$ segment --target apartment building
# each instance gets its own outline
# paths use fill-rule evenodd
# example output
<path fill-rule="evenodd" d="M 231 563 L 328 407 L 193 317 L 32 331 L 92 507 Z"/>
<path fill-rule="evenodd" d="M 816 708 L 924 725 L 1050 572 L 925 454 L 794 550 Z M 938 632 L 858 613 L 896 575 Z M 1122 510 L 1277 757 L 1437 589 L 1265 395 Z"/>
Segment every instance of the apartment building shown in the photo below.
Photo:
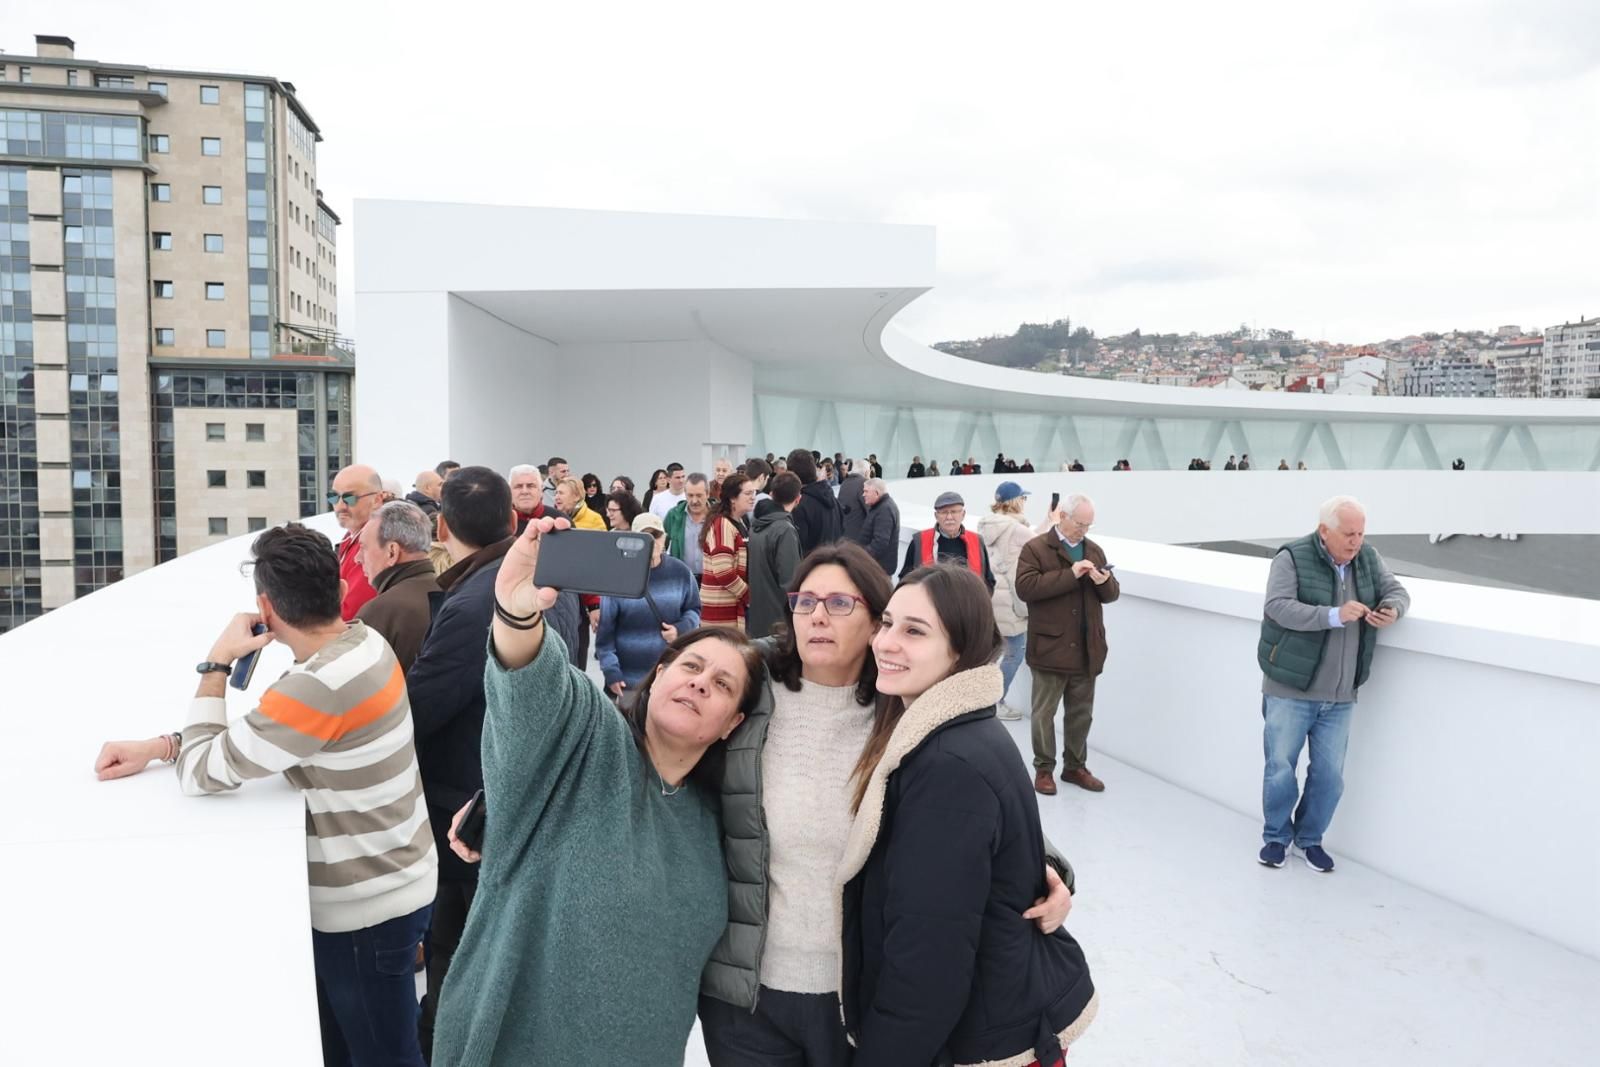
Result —
<path fill-rule="evenodd" d="M 1490 352 L 1495 368 L 1495 395 L 1500 398 L 1515 399 L 1539 398 L 1544 395 L 1542 377 L 1544 339 L 1537 337 L 1515 337 L 1501 340 Z"/>
<path fill-rule="evenodd" d="M 1600 397 L 1600 317 L 1546 328 L 1544 342 L 1544 357 L 1541 368 L 1542 395 L 1548 398 L 1573 398 Z"/>
<path fill-rule="evenodd" d="M 334 471 L 351 460 L 354 348 L 337 334 L 337 217 L 324 203 L 316 179 L 316 147 L 322 135 L 290 83 L 266 77 L 79 59 L 69 37 L 38 36 L 34 56 L 0 52 L 0 368 L 0 632 L 117 579 L 216 540 L 323 510 L 322 496 Z"/>

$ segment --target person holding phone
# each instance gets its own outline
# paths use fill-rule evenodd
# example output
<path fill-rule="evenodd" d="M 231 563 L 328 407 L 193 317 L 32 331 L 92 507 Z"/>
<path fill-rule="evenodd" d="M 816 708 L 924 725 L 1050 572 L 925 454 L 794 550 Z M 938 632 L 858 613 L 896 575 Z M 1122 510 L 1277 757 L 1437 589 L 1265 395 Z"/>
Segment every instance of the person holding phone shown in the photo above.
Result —
<path fill-rule="evenodd" d="M 1004 684 L 994 661 L 1002 649 L 988 591 L 975 573 L 945 564 L 917 570 L 898 584 L 871 643 L 877 670 L 878 706 L 853 780 L 853 819 L 837 876 L 843 893 L 841 1002 L 845 1025 L 855 1049 L 852 1067 L 905 1067 L 940 1064 L 1061 1066 L 1065 1050 L 1092 1022 L 1099 1002 L 1082 949 L 1064 929 L 1043 936 L 1025 916 L 1044 889 L 1045 845 L 1037 806 L 1012 740 L 993 715 Z"/>
<path fill-rule="evenodd" d="M 1031 540 L 1019 553 L 1014 588 L 1028 610 L 1025 659 L 1032 676 L 1032 735 L 1036 792 L 1054 796 L 1055 720 L 1057 706 L 1064 704 L 1062 780 L 1094 793 L 1104 791 L 1104 783 L 1087 768 L 1087 740 L 1092 722 L 1095 683 L 1108 657 L 1103 608 L 1120 596 L 1120 586 L 1108 567 L 1104 550 L 1087 536 L 1095 521 L 1095 506 L 1089 496 L 1073 493 L 1064 500 L 1051 530 Z"/>
<path fill-rule="evenodd" d="M 701 603 L 699 586 L 685 563 L 666 554 L 666 533 L 659 517 L 643 511 L 634 517 L 631 531 L 649 535 L 652 543 L 651 568 L 644 598 L 601 597 L 595 643 L 595 658 L 604 678 L 606 689 L 615 699 L 639 687 L 667 647 L 680 636 L 698 628 L 701 623 Z"/>
<path fill-rule="evenodd" d="M 541 613 L 556 601 L 558 590 L 533 586 L 542 537 L 570 523 L 547 517 L 530 523 L 507 552 L 498 572 L 485 685 L 487 705 L 482 752 L 486 819 L 478 893 L 441 997 L 433 1047 L 433 1063 L 491 1065 L 681 1062 L 694 1015 L 699 977 L 726 923 L 728 898 L 714 788 L 694 773 L 747 715 L 766 712 L 771 698 L 760 654 L 740 632 L 707 627 L 678 636 L 667 648 L 623 716 L 583 672 L 569 664 L 561 639 L 548 633 Z"/>
<path fill-rule="evenodd" d="M 156 758 L 176 765 L 179 787 L 190 796 L 231 792 L 246 781 L 280 774 L 305 795 L 311 939 L 325 1062 L 421 1066 L 413 960 L 430 920 L 438 861 L 417 764 L 406 684 L 394 653 L 375 629 L 340 618 L 345 588 L 334 547 L 324 535 L 294 522 L 262 532 L 251 546 L 257 612 L 234 616 L 198 667 L 201 679 L 182 735 L 105 744 L 94 767 L 102 781 L 137 774 Z M 224 680 L 232 665 L 275 641 L 292 651 L 295 665 L 267 689 L 254 709 L 230 722 L 226 716 Z"/>

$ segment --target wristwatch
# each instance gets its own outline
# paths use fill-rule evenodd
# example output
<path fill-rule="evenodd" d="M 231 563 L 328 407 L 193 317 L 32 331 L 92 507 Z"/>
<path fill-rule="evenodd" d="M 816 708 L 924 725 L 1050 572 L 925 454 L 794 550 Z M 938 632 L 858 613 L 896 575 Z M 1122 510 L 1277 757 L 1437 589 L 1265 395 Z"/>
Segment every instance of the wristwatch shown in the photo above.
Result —
<path fill-rule="evenodd" d="M 231 664 L 209 661 L 205 661 L 198 664 L 195 668 L 198 674 L 221 673 L 229 673 L 233 669 Z"/>

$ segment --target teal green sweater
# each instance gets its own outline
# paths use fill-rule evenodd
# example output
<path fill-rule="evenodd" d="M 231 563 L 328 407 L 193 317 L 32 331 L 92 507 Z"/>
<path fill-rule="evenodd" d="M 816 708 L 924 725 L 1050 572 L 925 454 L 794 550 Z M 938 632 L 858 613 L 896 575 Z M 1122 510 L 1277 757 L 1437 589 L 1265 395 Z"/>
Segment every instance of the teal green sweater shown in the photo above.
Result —
<path fill-rule="evenodd" d="M 432 1062 L 440 1067 L 603 1064 L 680 1065 L 694 1017 L 700 975 L 727 922 L 727 879 L 712 798 L 687 781 L 676 795 L 664 796 L 656 773 L 637 748 L 622 716 L 583 673 L 569 665 L 564 645 L 549 629 L 534 662 L 516 672 L 502 669 L 491 652 L 485 673 L 486 713 L 481 747 L 488 816 L 478 890 L 441 996 Z"/>

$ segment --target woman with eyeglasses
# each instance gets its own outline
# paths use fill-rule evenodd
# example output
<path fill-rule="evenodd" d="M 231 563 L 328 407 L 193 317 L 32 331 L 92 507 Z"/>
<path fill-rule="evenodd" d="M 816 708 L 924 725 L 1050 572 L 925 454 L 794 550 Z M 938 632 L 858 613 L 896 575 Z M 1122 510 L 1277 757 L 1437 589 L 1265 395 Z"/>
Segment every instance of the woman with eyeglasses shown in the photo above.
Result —
<path fill-rule="evenodd" d="M 667 472 L 663 469 L 656 469 L 651 475 L 641 502 L 643 510 L 650 511 L 652 502 L 655 494 L 670 491 L 670 479 Z"/>
<path fill-rule="evenodd" d="M 877 668 L 870 654 L 870 641 L 891 594 L 887 575 L 859 545 L 841 542 L 818 547 L 801 561 L 790 583 L 783 624 L 774 638 L 760 641 L 774 682 L 772 713 L 751 715 L 729 739 L 722 790 L 724 842 L 730 880 L 730 924 L 703 975 L 699 1009 L 711 1067 L 846 1067 L 851 1055 L 839 1017 L 840 929 L 835 873 L 850 827 L 851 780 L 873 725 Z M 1054 879 L 1051 895 L 1025 914 L 1047 931 L 1058 928 L 1072 905 L 1069 891 L 1058 876 L 1039 874 Z"/>
<path fill-rule="evenodd" d="M 634 519 L 644 510 L 639 501 L 634 498 L 631 491 L 623 490 L 615 490 L 605 498 L 604 512 L 609 530 L 617 531 L 629 530 L 633 528 Z"/>
<path fill-rule="evenodd" d="M 1044 935 L 1022 920 L 1045 887 L 1040 872 L 1047 852 L 1032 787 L 1015 745 L 994 714 L 1004 686 L 996 661 L 1002 646 L 987 587 L 969 569 L 947 565 L 922 568 L 899 582 L 872 641 L 879 697 L 868 737 L 855 771 L 851 807 L 854 817 L 837 877 L 843 885 L 842 1008 L 857 1067 L 960 1065 L 1061 1067 L 1066 1049 L 1093 1021 L 1098 1001 L 1083 951 L 1064 929 Z"/>
<path fill-rule="evenodd" d="M 755 506 L 755 485 L 743 474 L 730 473 L 722 480 L 720 496 L 701 527 L 700 541 L 703 563 L 701 578 L 702 624 L 744 628 L 749 596 L 747 565 L 748 516 Z"/>

